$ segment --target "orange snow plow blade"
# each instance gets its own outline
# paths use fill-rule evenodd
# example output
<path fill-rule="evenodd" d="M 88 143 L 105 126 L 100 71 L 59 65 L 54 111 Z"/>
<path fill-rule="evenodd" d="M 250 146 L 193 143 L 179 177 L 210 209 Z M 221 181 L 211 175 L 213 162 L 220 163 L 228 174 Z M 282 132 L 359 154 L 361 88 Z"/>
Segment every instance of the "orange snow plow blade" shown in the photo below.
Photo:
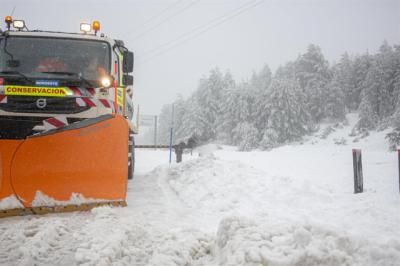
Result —
<path fill-rule="evenodd" d="M 0 217 L 25 214 L 39 214 L 51 212 L 86 210 L 101 205 L 125 206 L 128 169 L 128 124 L 122 116 L 109 116 L 85 120 L 57 130 L 19 140 L 0 140 Z"/>

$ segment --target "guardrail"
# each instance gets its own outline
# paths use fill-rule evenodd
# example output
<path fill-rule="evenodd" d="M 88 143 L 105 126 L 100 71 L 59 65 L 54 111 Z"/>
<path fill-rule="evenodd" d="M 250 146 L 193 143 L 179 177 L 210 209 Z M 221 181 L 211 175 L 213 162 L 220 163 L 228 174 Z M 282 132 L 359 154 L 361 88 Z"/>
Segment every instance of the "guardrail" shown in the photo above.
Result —
<path fill-rule="evenodd" d="M 174 149 L 174 151 L 176 155 L 176 162 L 178 163 L 182 162 L 182 157 L 184 149 L 189 149 L 190 147 L 183 143 L 179 143 L 181 144 L 176 144 L 171 146 L 171 147 L 168 145 L 135 145 L 135 148 L 142 149 L 170 149 L 170 148 Z"/>

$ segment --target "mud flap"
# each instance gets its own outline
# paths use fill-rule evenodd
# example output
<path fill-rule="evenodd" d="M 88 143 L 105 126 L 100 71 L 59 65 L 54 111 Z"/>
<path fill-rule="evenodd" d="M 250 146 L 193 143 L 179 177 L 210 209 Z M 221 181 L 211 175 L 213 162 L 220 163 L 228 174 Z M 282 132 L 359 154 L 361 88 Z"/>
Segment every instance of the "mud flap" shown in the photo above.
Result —
<path fill-rule="evenodd" d="M 0 208 L 6 206 L 5 200 L 12 202 L 14 197 L 26 208 L 30 208 L 75 205 L 100 202 L 125 202 L 127 186 L 128 142 L 129 129 L 126 120 L 119 115 L 113 116 L 108 116 L 69 125 L 68 127 L 43 134 L 29 137 L 24 140 L 0 140 Z"/>

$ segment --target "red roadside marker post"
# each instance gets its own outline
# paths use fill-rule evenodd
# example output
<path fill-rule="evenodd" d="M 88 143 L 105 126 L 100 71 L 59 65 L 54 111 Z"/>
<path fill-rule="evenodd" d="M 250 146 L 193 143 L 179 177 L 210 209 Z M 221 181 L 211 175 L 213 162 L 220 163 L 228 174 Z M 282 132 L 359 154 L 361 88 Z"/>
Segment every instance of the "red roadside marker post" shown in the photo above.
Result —
<path fill-rule="evenodd" d="M 354 149 L 352 150 L 353 158 L 354 180 L 354 193 L 362 193 L 363 191 L 363 178 L 362 165 L 362 161 L 361 150 L 359 149 Z M 400 152 L 399 155 L 400 156 Z M 400 157 L 399 158 L 400 161 Z"/>

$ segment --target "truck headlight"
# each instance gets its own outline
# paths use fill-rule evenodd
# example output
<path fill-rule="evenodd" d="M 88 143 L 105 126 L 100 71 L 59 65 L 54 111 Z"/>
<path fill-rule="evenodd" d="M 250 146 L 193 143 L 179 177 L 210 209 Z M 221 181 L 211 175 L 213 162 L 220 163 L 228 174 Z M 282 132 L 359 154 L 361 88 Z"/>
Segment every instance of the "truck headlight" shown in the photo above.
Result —
<path fill-rule="evenodd" d="M 111 86 L 111 79 L 108 77 L 105 77 L 101 78 L 101 84 L 102 86 L 107 88 Z"/>

